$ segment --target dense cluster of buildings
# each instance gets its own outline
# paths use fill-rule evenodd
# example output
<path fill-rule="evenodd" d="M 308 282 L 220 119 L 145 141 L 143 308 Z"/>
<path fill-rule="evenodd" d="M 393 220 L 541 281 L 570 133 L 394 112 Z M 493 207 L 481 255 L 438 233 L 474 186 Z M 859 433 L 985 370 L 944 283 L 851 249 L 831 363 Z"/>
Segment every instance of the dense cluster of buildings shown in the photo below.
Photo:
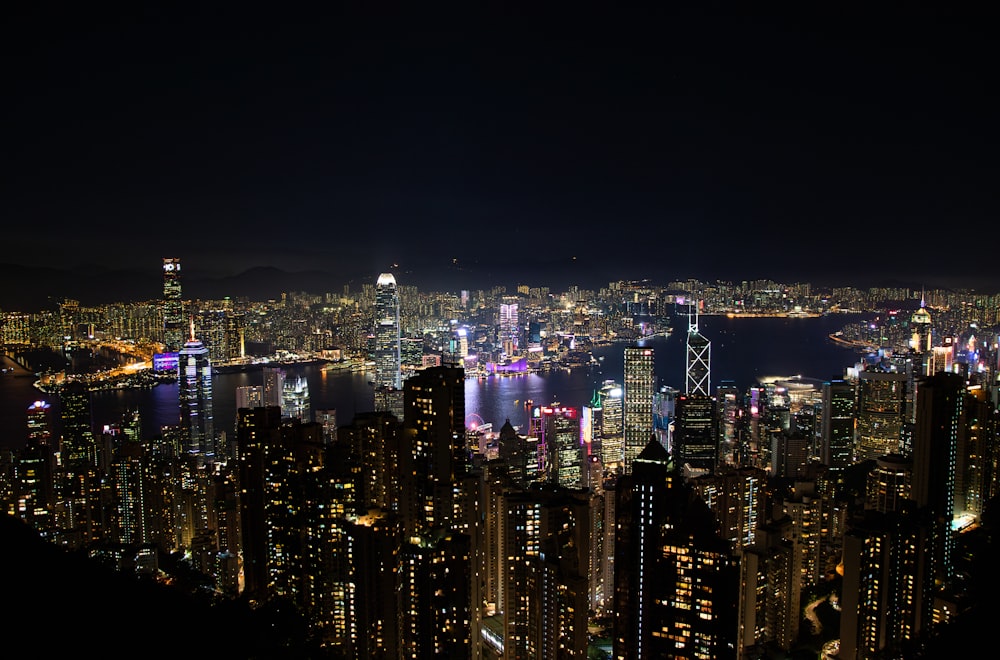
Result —
<path fill-rule="evenodd" d="M 990 595 L 978 592 L 960 547 L 997 493 L 1000 444 L 996 300 L 980 297 L 934 319 L 924 300 L 912 314 L 891 313 L 893 340 L 838 378 L 807 387 L 795 382 L 763 382 L 745 392 L 711 378 L 711 338 L 700 333 L 699 314 L 738 310 L 777 313 L 859 306 L 864 295 L 832 297 L 768 283 L 730 288 L 687 282 L 668 290 L 641 283 L 616 283 L 603 292 L 502 291 L 420 296 L 384 273 L 356 299 L 337 297 L 206 306 L 180 301 L 179 259 L 164 259 L 164 297 L 156 313 L 129 314 L 118 304 L 118 325 L 69 304 L 57 321 L 62 338 L 115 333 L 149 320 L 140 336 L 178 374 L 178 423 L 155 438 L 142 437 L 137 414 L 100 434 L 91 425 L 87 383 L 69 377 L 60 389 L 60 423 L 43 400 L 28 410 L 26 446 L 4 453 L 0 466 L 0 504 L 52 542 L 135 573 L 157 577 L 164 554 L 181 554 L 219 599 L 243 599 L 255 607 L 277 602 L 291 603 L 330 657 L 587 658 L 601 652 L 612 658 L 758 658 L 793 650 L 803 637 L 804 611 L 822 605 L 839 613 L 827 653 L 836 658 L 902 657 Z M 539 405 L 525 430 L 506 423 L 494 434 L 466 427 L 465 378 L 476 365 L 543 361 L 612 337 L 622 342 L 623 382 L 605 381 L 587 406 Z M 342 351 L 371 363 L 376 408 L 345 420 L 309 407 L 307 387 L 270 367 L 261 386 L 239 389 L 235 438 L 212 429 L 212 364 L 246 356 L 248 344 L 293 351 Z M 652 350 L 634 340 L 663 329 L 662 313 L 681 303 L 688 311 L 684 388 L 655 387 Z M 9 351 L 24 330 L 34 342 L 47 331 L 7 326 L 2 329 Z M 913 300 L 912 292 L 892 291 L 881 300 Z M 408 358 L 407 339 L 420 340 Z M 323 310 L 337 323 L 318 321 Z"/>

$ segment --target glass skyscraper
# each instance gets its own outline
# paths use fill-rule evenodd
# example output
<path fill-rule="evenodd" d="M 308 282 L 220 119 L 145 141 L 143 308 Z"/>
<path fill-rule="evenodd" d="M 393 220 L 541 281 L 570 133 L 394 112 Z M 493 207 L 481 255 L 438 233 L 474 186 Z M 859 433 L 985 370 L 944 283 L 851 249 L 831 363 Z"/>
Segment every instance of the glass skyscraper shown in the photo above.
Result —
<path fill-rule="evenodd" d="M 181 349 L 184 338 L 184 329 L 183 306 L 181 295 L 180 267 L 180 258 L 163 258 L 163 296 L 164 300 L 163 313 L 163 327 L 165 352 L 176 352 Z"/>
<path fill-rule="evenodd" d="M 624 451 L 624 473 L 630 473 L 632 461 L 645 447 L 653 436 L 653 401 L 655 381 L 654 372 L 654 352 L 652 348 L 633 346 L 624 348 L 623 429 Z"/>
<path fill-rule="evenodd" d="M 212 371 L 208 348 L 194 336 L 194 329 L 192 322 L 191 335 L 178 354 L 178 390 L 180 413 L 180 426 L 186 451 L 193 454 L 214 454 L 214 437 L 212 387 Z"/>
<path fill-rule="evenodd" d="M 389 388 L 397 390 L 401 388 L 401 354 L 399 296 L 395 277 L 390 273 L 383 273 L 378 276 L 375 295 L 375 388 Z"/>

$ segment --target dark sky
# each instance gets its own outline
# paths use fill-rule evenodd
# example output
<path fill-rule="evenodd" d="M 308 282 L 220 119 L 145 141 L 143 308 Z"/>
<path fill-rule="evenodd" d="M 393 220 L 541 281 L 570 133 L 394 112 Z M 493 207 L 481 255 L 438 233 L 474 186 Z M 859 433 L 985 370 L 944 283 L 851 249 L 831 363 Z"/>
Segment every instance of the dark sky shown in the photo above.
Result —
<path fill-rule="evenodd" d="M 24 10 L 2 21 L 2 171 L 3 263 L 86 265 L 157 270 L 161 256 L 178 256 L 191 271 L 224 274 L 259 266 L 328 271 L 343 276 L 387 270 L 487 272 L 539 285 L 542 278 L 768 278 L 838 283 L 877 281 L 1000 289 L 1000 269 L 995 268 L 998 166 L 997 51 L 989 18 L 961 8 L 880 10 L 838 3 L 753 13 L 696 2 L 701 9 L 577 9 L 572 5 L 540 12 L 534 7 L 416 14 L 372 2 L 384 10 L 341 9 L 313 15 L 272 9 L 254 15 L 193 7 L 103 14 L 91 7 L 64 11 Z"/>

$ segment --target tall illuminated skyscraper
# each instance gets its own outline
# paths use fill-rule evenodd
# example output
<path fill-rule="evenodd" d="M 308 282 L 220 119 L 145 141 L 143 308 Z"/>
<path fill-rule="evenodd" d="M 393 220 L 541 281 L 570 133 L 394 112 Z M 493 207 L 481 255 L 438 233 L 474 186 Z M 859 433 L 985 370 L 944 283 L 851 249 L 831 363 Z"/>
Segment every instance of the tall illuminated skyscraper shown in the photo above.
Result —
<path fill-rule="evenodd" d="M 178 390 L 180 413 L 180 425 L 185 450 L 192 454 L 214 454 L 214 434 L 212 393 L 213 375 L 207 347 L 194 336 L 194 325 L 192 320 L 190 330 L 190 336 L 178 355 Z"/>
<path fill-rule="evenodd" d="M 711 358 L 711 342 L 700 333 L 698 322 L 697 307 L 698 302 L 696 300 L 693 318 L 689 309 L 689 325 L 687 335 L 685 379 L 685 394 L 698 394 L 711 397 L 711 373 L 710 368 Z"/>
<path fill-rule="evenodd" d="M 678 467 L 688 476 L 695 474 L 713 474 L 719 462 L 719 451 L 717 409 L 717 401 L 712 397 L 699 394 L 683 394 L 678 397 L 676 404 L 676 417 L 673 441 L 673 455 Z"/>
<path fill-rule="evenodd" d="M 654 370 L 654 353 L 653 348 L 634 346 L 624 348 L 623 427 L 624 455 L 624 473 L 630 473 L 632 461 L 646 446 L 654 434 L 653 426 Z"/>
<path fill-rule="evenodd" d="M 264 367 L 263 372 L 262 399 L 261 405 L 266 407 L 271 406 L 276 406 L 282 409 L 284 404 L 283 398 L 284 388 L 286 377 L 284 370 L 279 367 Z"/>
<path fill-rule="evenodd" d="M 874 460 L 883 455 L 900 453 L 903 430 L 906 419 L 908 375 L 904 373 L 867 370 L 859 372 L 857 431 L 857 451 L 859 460 Z"/>
<path fill-rule="evenodd" d="M 165 352 L 178 352 L 182 347 L 184 340 L 184 330 L 183 305 L 181 295 L 181 287 L 180 274 L 181 266 L 179 258 L 163 258 L 163 324 Z"/>
<path fill-rule="evenodd" d="M 845 471 L 854 461 L 854 450 L 856 417 L 855 416 L 855 384 L 851 381 L 843 379 L 833 379 L 823 384 L 820 435 L 820 449 L 819 453 L 822 463 L 828 466 L 831 479 L 839 490 L 844 484 Z"/>
<path fill-rule="evenodd" d="M 622 438 L 623 430 L 623 387 L 612 380 L 605 380 L 598 394 L 601 410 L 600 429 L 602 460 L 605 466 L 610 467 L 623 465 L 624 457 L 624 447 Z"/>
<path fill-rule="evenodd" d="M 291 381 L 285 380 L 283 394 L 283 404 L 282 408 L 284 416 L 299 419 L 304 422 L 313 422 L 310 401 L 308 383 L 307 379 L 301 375 Z"/>
<path fill-rule="evenodd" d="M 519 351 L 519 337 L 518 300 L 516 296 L 504 296 L 499 308 L 499 339 L 502 351 L 507 356 L 517 355 Z"/>
<path fill-rule="evenodd" d="M 400 301 L 396 281 L 392 273 L 383 273 L 378 276 L 375 295 L 375 388 L 389 388 L 397 390 L 401 388 L 401 351 L 400 328 Z"/>

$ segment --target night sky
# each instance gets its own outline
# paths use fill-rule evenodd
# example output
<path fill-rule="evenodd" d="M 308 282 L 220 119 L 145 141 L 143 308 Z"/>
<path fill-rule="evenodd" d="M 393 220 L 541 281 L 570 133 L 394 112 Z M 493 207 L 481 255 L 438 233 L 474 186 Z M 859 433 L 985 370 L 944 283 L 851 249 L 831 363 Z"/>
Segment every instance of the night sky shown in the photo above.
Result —
<path fill-rule="evenodd" d="M 420 277 L 494 277 L 507 283 L 592 285 L 623 277 L 806 280 L 836 284 L 892 283 L 1000 290 L 1000 270 L 995 267 L 998 165 L 996 50 L 990 21 L 961 7 L 876 12 L 861 3 L 762 11 L 691 9 L 539 10 L 527 3 L 494 10 L 412 13 L 379 3 L 383 10 L 340 9 L 320 15 L 270 9 L 256 14 L 191 7 L 103 14 L 92 7 L 55 12 L 29 8 L 6 16 L 0 41 L 3 66 L 1 213 L 6 241 L 0 263 L 157 269 L 162 256 L 179 256 L 191 272 L 228 275 L 256 266 L 325 271 L 344 279 L 390 269 Z"/>

